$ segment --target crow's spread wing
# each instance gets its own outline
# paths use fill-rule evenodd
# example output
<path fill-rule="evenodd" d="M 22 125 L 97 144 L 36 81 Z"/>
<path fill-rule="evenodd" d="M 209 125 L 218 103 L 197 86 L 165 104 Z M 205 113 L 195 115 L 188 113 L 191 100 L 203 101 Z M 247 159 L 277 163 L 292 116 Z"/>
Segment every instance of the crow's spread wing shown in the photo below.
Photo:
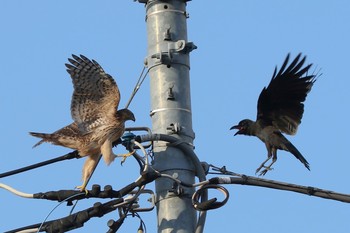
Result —
<path fill-rule="evenodd" d="M 288 65 L 290 55 L 288 54 L 282 66 L 279 71 L 275 68 L 272 78 L 268 86 L 263 89 L 259 97 L 257 107 L 257 120 L 262 120 L 267 125 L 273 125 L 278 128 L 283 132 L 290 135 L 294 135 L 297 131 L 298 126 L 301 122 L 304 110 L 304 102 L 308 93 L 311 89 L 316 79 L 314 74 L 307 74 L 312 64 L 303 67 L 306 57 L 301 58 L 301 53 Z"/>

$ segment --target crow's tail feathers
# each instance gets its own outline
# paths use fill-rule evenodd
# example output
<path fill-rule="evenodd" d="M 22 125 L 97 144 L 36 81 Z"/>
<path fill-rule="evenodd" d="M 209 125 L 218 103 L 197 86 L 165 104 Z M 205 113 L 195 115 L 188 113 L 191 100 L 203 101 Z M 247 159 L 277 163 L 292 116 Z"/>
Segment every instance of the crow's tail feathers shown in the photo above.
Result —
<path fill-rule="evenodd" d="M 295 157 L 303 163 L 306 168 L 310 171 L 310 166 L 308 162 L 303 156 L 292 143 L 289 142 L 284 145 L 287 147 L 288 151 L 292 153 Z"/>

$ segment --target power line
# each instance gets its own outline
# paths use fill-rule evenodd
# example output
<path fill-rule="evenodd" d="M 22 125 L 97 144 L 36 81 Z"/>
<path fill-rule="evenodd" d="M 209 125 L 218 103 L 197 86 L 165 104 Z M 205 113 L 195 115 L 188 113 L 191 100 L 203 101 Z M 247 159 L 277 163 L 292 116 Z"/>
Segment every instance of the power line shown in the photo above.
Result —
<path fill-rule="evenodd" d="M 0 174 L 0 178 L 5 178 L 3 177 L 11 176 L 17 174 L 34 169 L 44 166 L 54 163 L 66 160 L 74 159 L 78 159 L 81 158 L 78 153 L 77 151 L 73 151 L 62 156 L 60 156 L 56 158 L 48 160 L 38 163 L 28 166 L 3 173 Z"/>
<path fill-rule="evenodd" d="M 94 185 L 87 195 L 76 190 L 69 190 L 51 191 L 42 193 L 19 195 L 23 197 L 52 200 L 70 203 L 74 200 L 79 200 L 91 198 L 113 198 L 113 200 L 102 204 L 98 202 L 92 207 L 65 217 L 47 222 L 36 224 L 10 231 L 8 233 L 18 232 L 22 230 L 38 229 L 42 225 L 41 231 L 51 232 L 66 231 L 82 227 L 84 223 L 95 217 L 100 217 L 117 209 L 122 208 L 120 219 L 116 221 L 109 222 L 110 232 L 114 232 L 121 226 L 129 212 L 134 213 L 148 211 L 152 211 L 157 201 L 153 191 L 145 189 L 146 185 L 160 178 L 167 179 L 173 182 L 173 194 L 181 197 L 185 194 L 180 190 L 187 187 L 197 188 L 192 197 L 192 204 L 194 208 L 202 213 L 212 209 L 219 208 L 225 204 L 229 198 L 229 191 L 221 185 L 241 185 L 256 186 L 300 193 L 308 195 L 350 203 L 350 195 L 335 192 L 309 186 L 305 186 L 253 177 L 227 170 L 225 166 L 219 167 L 205 163 L 200 163 L 197 157 L 189 145 L 174 137 L 168 135 L 156 134 L 148 134 L 144 135 L 133 136 L 135 146 L 142 150 L 145 155 L 147 154 L 142 144 L 151 141 L 160 141 L 167 142 L 169 146 L 173 146 L 183 151 L 186 156 L 188 156 L 196 168 L 196 173 L 199 178 L 199 182 L 192 183 L 188 183 L 178 178 L 160 172 L 145 158 L 148 162 L 144 162 L 144 166 L 139 177 L 133 182 L 118 190 L 113 190 L 111 186 L 106 186 L 102 191 L 99 185 Z M 137 199 L 141 194 L 146 194 L 151 195 L 151 207 L 143 208 L 136 205 Z M 215 197 L 208 200 L 207 193 L 209 189 L 213 189 L 218 190 L 224 194 L 224 198 L 221 202 Z M 24 193 L 5 185 L 0 185 L 0 187 L 5 188 L 17 195 Z M 206 180 L 204 171 L 208 174 L 221 175 Z M 203 221 L 199 217 L 198 222 Z"/>

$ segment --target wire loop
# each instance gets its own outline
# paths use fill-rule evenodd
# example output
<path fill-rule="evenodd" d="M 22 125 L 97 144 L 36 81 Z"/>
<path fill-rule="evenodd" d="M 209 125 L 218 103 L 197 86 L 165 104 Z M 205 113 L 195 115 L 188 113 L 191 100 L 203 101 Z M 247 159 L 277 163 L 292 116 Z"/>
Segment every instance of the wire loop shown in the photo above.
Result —
<path fill-rule="evenodd" d="M 208 185 L 204 185 L 201 187 L 193 194 L 192 199 L 192 204 L 195 209 L 201 211 L 205 211 L 219 208 L 226 204 L 229 198 L 229 193 L 227 189 L 222 186 L 217 185 L 213 184 L 206 184 Z M 213 198 L 206 201 L 201 202 L 200 200 L 202 197 L 203 193 L 208 191 L 209 189 L 213 189 L 221 191 L 225 196 L 224 200 L 222 201 L 217 201 L 217 198 Z"/>

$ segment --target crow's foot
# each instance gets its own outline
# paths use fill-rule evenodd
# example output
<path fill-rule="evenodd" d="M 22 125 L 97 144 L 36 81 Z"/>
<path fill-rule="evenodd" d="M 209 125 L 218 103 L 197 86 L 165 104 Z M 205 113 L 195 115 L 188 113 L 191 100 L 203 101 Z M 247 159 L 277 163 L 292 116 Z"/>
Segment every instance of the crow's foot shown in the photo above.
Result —
<path fill-rule="evenodd" d="M 264 167 L 264 171 L 263 169 L 259 174 L 259 176 L 263 176 L 269 171 L 274 169 L 270 167 L 268 167 L 262 166 Z M 261 169 L 260 167 L 259 171 Z"/>

